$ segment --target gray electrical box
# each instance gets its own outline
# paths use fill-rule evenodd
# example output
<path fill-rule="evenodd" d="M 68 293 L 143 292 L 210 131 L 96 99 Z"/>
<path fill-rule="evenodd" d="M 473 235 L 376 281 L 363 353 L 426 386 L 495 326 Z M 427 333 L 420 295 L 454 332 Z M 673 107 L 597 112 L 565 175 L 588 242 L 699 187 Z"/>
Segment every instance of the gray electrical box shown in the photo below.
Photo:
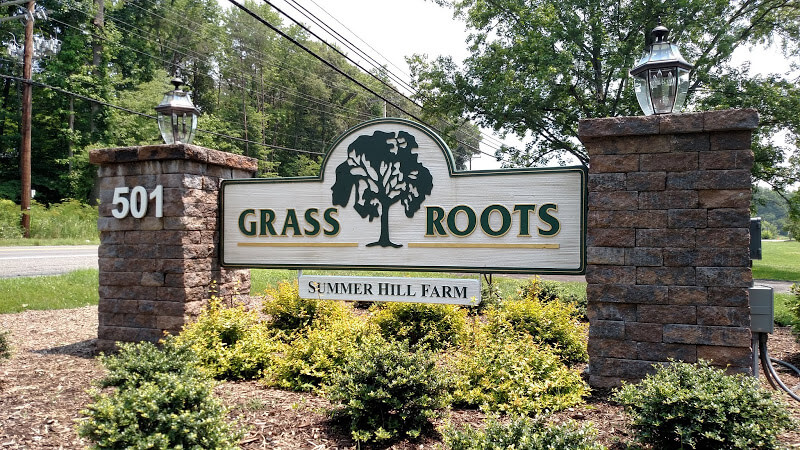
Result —
<path fill-rule="evenodd" d="M 754 286 L 749 289 L 751 316 L 751 331 L 754 333 L 758 332 L 763 333 L 773 333 L 774 329 L 774 292 L 772 287 L 766 286 Z"/>
<path fill-rule="evenodd" d="M 757 259 L 760 260 L 762 259 L 761 230 L 761 220 L 760 216 L 755 218 L 750 218 L 750 224 L 749 228 L 750 232 L 750 259 L 753 260 Z"/>

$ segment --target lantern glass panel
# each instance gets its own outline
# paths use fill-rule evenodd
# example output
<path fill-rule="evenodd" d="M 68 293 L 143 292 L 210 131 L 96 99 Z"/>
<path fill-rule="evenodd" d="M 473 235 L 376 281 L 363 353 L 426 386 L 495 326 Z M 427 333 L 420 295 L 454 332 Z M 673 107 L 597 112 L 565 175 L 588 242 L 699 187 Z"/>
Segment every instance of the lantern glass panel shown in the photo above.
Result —
<path fill-rule="evenodd" d="M 170 118 L 170 115 L 159 112 L 158 111 L 157 116 L 158 125 L 162 138 L 166 144 L 173 144 L 174 140 Z"/>
<path fill-rule="evenodd" d="M 677 91 L 675 101 L 674 111 L 680 111 L 683 107 L 688 94 L 689 86 L 689 70 L 678 68 L 678 78 Z"/>
<path fill-rule="evenodd" d="M 650 69 L 648 79 L 652 103 L 655 114 L 671 113 L 675 104 L 675 95 L 677 91 L 677 67 Z"/>
<path fill-rule="evenodd" d="M 650 102 L 649 89 L 646 77 L 647 72 L 644 72 L 634 77 L 634 88 L 637 100 L 645 115 L 652 115 L 654 112 Z"/>

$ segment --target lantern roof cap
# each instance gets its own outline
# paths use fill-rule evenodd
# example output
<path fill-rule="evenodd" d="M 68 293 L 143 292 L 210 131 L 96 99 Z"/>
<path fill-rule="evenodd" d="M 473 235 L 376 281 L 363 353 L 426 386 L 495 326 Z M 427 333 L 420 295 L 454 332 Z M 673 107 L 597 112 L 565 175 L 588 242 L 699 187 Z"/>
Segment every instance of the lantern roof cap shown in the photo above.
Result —
<path fill-rule="evenodd" d="M 199 115 L 200 111 L 191 101 L 190 93 L 182 90 L 179 87 L 185 83 L 179 77 L 175 77 L 170 81 L 176 89 L 165 92 L 162 102 L 154 109 L 158 112 L 165 113 L 191 113 Z"/>
<path fill-rule="evenodd" d="M 659 24 L 651 31 L 652 43 L 646 50 L 639 62 L 630 70 L 630 74 L 634 76 L 651 69 L 663 69 L 676 67 L 687 70 L 691 70 L 694 66 L 683 58 L 677 45 L 667 40 L 670 30 L 661 24 L 661 20 L 659 17 Z"/>

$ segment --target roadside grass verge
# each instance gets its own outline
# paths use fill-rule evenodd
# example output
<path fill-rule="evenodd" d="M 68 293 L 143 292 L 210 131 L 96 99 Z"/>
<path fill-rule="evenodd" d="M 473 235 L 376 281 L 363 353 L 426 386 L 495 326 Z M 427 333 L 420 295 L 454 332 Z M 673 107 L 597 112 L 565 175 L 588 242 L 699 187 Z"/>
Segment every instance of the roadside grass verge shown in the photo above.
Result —
<path fill-rule="evenodd" d="M 22 238 L 0 239 L 0 246 L 55 246 L 78 245 L 99 245 L 100 242 L 98 237 L 88 239 L 80 238 L 30 238 L 28 239 Z"/>
<path fill-rule="evenodd" d="M 778 280 L 800 282 L 800 242 L 796 241 L 773 241 L 771 242 L 762 242 L 762 248 L 763 260 L 753 260 L 753 276 L 755 279 Z"/>
<path fill-rule="evenodd" d="M 0 314 L 20 312 L 26 310 L 45 310 L 77 308 L 98 303 L 98 269 L 83 269 L 61 275 L 32 277 L 8 278 L 0 279 Z"/>

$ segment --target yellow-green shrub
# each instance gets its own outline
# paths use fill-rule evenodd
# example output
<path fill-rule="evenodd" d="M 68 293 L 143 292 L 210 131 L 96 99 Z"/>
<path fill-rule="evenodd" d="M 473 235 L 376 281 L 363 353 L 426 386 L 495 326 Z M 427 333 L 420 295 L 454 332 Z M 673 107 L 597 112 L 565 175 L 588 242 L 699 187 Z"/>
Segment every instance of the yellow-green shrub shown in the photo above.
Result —
<path fill-rule="evenodd" d="M 453 305 L 447 305 L 416 303 L 390 302 L 384 308 L 376 309 L 372 320 L 378 327 L 382 335 L 387 339 L 408 341 L 411 346 L 426 345 L 433 350 L 450 347 L 457 344 L 464 337 L 466 320 L 466 311 Z"/>
<path fill-rule="evenodd" d="M 451 375 L 453 384 L 451 392 L 453 405 L 480 407 L 485 410 L 513 414 L 529 415 L 560 410 L 579 404 L 588 392 L 588 388 L 578 373 L 566 367 L 548 347 L 539 345 L 528 335 L 493 334 L 482 329 L 471 344 L 446 357 L 446 365 Z"/>
<path fill-rule="evenodd" d="M 187 345 L 197 354 L 201 367 L 213 377 L 219 379 L 251 379 L 260 377 L 265 369 L 270 365 L 273 352 L 280 347 L 278 342 L 268 325 L 261 321 L 257 313 L 253 311 L 248 311 L 242 306 L 224 307 L 218 298 L 212 298 L 195 322 L 186 325 L 175 341 L 179 345 Z"/>
<path fill-rule="evenodd" d="M 568 365 L 588 361 L 587 342 L 588 325 L 577 320 L 574 305 L 557 302 L 542 302 L 531 295 L 525 298 L 505 302 L 498 308 L 492 308 L 487 312 L 488 330 L 490 334 L 526 334 L 531 336 L 535 342 L 547 346 Z"/>
<path fill-rule="evenodd" d="M 369 327 L 365 321 L 351 315 L 342 318 L 328 321 L 319 327 L 308 328 L 305 333 L 297 334 L 292 341 L 285 345 L 282 352 L 277 355 L 266 379 L 267 384 L 298 391 L 312 391 L 330 382 L 333 374 L 340 369 L 369 332 Z"/>
<path fill-rule="evenodd" d="M 280 282 L 276 288 L 267 289 L 265 298 L 263 302 L 263 312 L 269 316 L 268 323 L 272 328 L 290 333 L 296 332 L 311 326 L 313 322 L 320 322 L 339 319 L 347 314 L 348 307 L 341 302 L 315 299 L 304 299 L 300 297 L 297 282 Z"/>

